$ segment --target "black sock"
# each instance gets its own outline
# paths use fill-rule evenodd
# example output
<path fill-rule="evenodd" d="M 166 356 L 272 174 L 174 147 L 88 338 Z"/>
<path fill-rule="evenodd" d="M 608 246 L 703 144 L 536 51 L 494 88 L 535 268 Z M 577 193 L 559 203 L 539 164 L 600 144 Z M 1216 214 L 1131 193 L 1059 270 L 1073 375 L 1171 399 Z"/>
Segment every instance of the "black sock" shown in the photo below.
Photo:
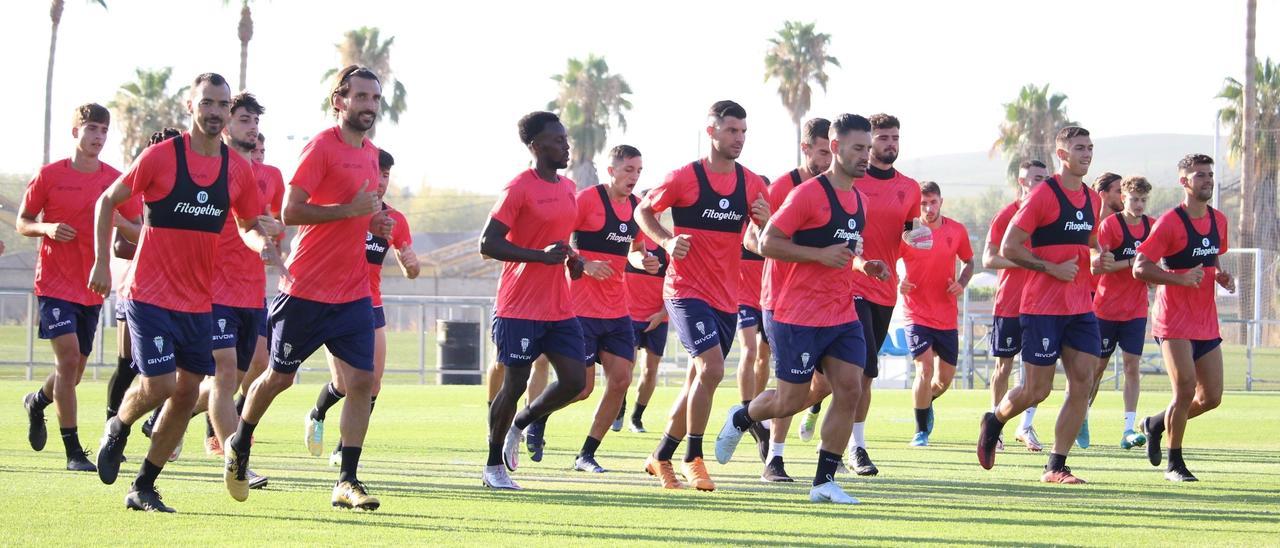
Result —
<path fill-rule="evenodd" d="M 620 421 L 624 418 L 626 410 L 626 402 L 625 397 L 620 408 L 615 420 Z"/>
<path fill-rule="evenodd" d="M 235 441 L 233 448 L 238 452 L 247 452 L 250 448 L 253 434 L 256 424 L 241 419 L 237 427 L 235 435 Z"/>
<path fill-rule="evenodd" d="M 600 439 L 595 438 L 588 436 L 585 440 L 578 456 L 583 457 L 594 457 L 596 451 L 601 443 Z"/>
<path fill-rule="evenodd" d="M 146 422 L 154 427 L 154 426 L 158 421 L 158 419 L 164 408 L 164 403 L 162 402 L 152 413 L 148 418 Z"/>
<path fill-rule="evenodd" d="M 344 447 L 341 439 L 339 439 L 334 451 L 334 453 L 341 453 L 341 452 L 343 448 Z"/>
<path fill-rule="evenodd" d="M 371 396 L 370 411 L 370 413 L 372 413 L 376 405 L 377 398 L 376 394 L 375 396 Z"/>
<path fill-rule="evenodd" d="M 1056 471 L 1064 469 L 1067 456 L 1054 453 L 1051 453 L 1046 468 L 1049 471 Z"/>
<path fill-rule="evenodd" d="M 741 402 L 744 408 L 749 406 L 751 402 L 750 398 L 745 400 L 742 400 Z"/>
<path fill-rule="evenodd" d="M 311 414 L 312 418 L 317 421 L 323 421 L 329 409 L 346 395 L 339 391 L 332 383 L 327 383 L 321 390 Z"/>
<path fill-rule="evenodd" d="M 634 422 L 639 422 L 642 418 L 646 405 L 637 403 L 634 408 L 630 419 Z"/>
<path fill-rule="evenodd" d="M 815 414 L 820 413 L 821 409 L 821 402 L 818 402 L 811 406 L 810 411 L 811 413 Z"/>
<path fill-rule="evenodd" d="M 211 422 L 210 416 L 206 412 L 206 438 L 214 438 L 216 435 L 216 433 Z"/>
<path fill-rule="evenodd" d="M 1165 429 L 1165 411 L 1162 411 L 1146 419 L 1147 431 L 1148 435 L 1161 436 Z"/>
<path fill-rule="evenodd" d="M 84 456 L 84 451 L 78 438 L 77 427 L 72 427 L 68 428 L 60 428 L 60 432 L 68 460 L 74 456 Z"/>
<path fill-rule="evenodd" d="M 107 413 L 109 419 L 117 414 L 125 395 L 133 380 L 137 376 L 137 372 L 133 370 L 131 357 L 118 357 L 116 369 L 109 380 L 108 387 Z"/>
<path fill-rule="evenodd" d="M 755 421 L 749 416 L 748 408 L 745 407 L 734 413 L 731 418 L 734 427 L 741 431 L 745 431 L 755 424 Z"/>
<path fill-rule="evenodd" d="M 690 434 L 687 441 L 684 462 L 691 462 L 704 456 L 702 447 L 703 435 L 701 434 Z"/>
<path fill-rule="evenodd" d="M 43 410 L 53 403 L 53 400 L 44 394 L 42 387 L 36 391 L 36 396 L 34 399 L 33 406 L 38 410 Z"/>
<path fill-rule="evenodd" d="M 497 466 L 503 464 L 502 456 L 504 445 L 504 438 L 500 437 L 497 441 L 489 441 L 489 448 L 487 463 L 486 461 L 487 466 Z"/>
<path fill-rule="evenodd" d="M 235 402 L 235 407 L 237 418 L 242 414 L 246 399 L 244 394 L 241 394 L 236 397 Z"/>
<path fill-rule="evenodd" d="M 107 421 L 107 430 L 111 435 L 120 436 L 127 436 L 129 431 L 129 426 L 123 423 L 117 415 Z"/>
<path fill-rule="evenodd" d="M 133 485 L 136 491 L 142 491 L 147 490 L 151 491 L 155 489 L 154 483 L 164 465 L 157 465 L 144 458 L 144 459 Z"/>
<path fill-rule="evenodd" d="M 1168 457 L 1167 470 L 1171 471 L 1185 468 L 1185 464 L 1182 453 L 1182 448 L 1170 448 L 1168 452 Z"/>
<path fill-rule="evenodd" d="M 840 454 L 819 449 L 817 468 L 813 482 L 814 487 L 829 482 L 834 481 L 834 476 L 842 458 Z"/>
<path fill-rule="evenodd" d="M 914 409 L 915 414 L 916 428 L 917 432 L 927 432 L 927 428 L 929 408 L 924 409 Z"/>
<path fill-rule="evenodd" d="M 342 449 L 342 461 L 340 470 L 339 481 L 357 481 L 356 474 L 362 447 L 343 447 Z"/>
<path fill-rule="evenodd" d="M 654 460 L 663 461 L 670 461 L 682 440 L 669 436 L 671 435 L 664 434 L 658 446 L 653 454 Z"/>

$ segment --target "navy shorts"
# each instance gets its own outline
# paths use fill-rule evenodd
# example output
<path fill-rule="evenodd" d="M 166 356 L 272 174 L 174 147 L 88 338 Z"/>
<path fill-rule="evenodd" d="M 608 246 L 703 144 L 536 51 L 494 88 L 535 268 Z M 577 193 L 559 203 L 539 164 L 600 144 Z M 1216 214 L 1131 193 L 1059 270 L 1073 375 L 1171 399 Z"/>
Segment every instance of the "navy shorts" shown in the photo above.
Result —
<path fill-rule="evenodd" d="M 543 354 L 553 354 L 584 361 L 584 343 L 583 330 L 578 319 L 574 317 L 563 320 L 551 321 L 505 318 L 494 316 L 492 320 L 492 337 L 497 349 L 497 361 L 507 367 L 518 368 L 529 367 L 536 358 Z"/>
<path fill-rule="evenodd" d="M 211 345 L 213 350 L 235 348 L 237 370 L 248 372 L 256 348 L 258 333 L 261 328 L 260 324 L 265 318 L 265 309 L 232 307 L 214 304 L 212 312 L 213 323 Z"/>
<path fill-rule="evenodd" d="M 602 363 L 600 352 L 606 352 L 625 359 L 634 362 L 636 344 L 634 330 L 629 316 L 610 319 L 579 317 L 579 323 L 583 334 L 584 344 L 583 356 L 585 364 Z"/>
<path fill-rule="evenodd" d="M 778 380 L 794 384 L 809 384 L 815 371 L 821 372 L 821 358 L 829 357 L 861 367 L 866 355 L 866 345 L 863 328 L 858 321 L 833 326 L 815 327 L 789 324 L 774 320 L 771 312 L 766 311 L 764 318 L 765 330 L 771 331 L 774 371 Z"/>
<path fill-rule="evenodd" d="M 373 333 L 373 308 L 369 297 L 345 303 L 325 303 L 303 299 L 280 292 L 273 302 L 270 315 L 270 344 L 271 366 L 274 370 L 288 374 L 296 372 L 303 362 L 322 346 L 326 347 L 333 356 L 360 370 L 373 371 L 374 338 Z"/>
<path fill-rule="evenodd" d="M 383 306 L 373 307 L 374 328 L 376 329 L 385 328 L 386 324 L 386 318 Z"/>
<path fill-rule="evenodd" d="M 634 320 L 632 322 L 633 327 L 635 344 L 636 348 L 644 348 L 652 355 L 663 356 L 666 346 L 669 326 L 667 322 L 663 322 L 657 325 L 653 330 L 646 332 L 649 322 Z"/>
<path fill-rule="evenodd" d="M 1193 361 L 1197 361 L 1202 357 L 1220 346 L 1222 342 L 1221 338 L 1213 339 L 1190 339 L 1193 351 Z M 1163 342 L 1163 338 L 1156 337 L 1155 339 L 1158 344 Z"/>
<path fill-rule="evenodd" d="M 1110 358 L 1118 345 L 1124 353 L 1141 356 L 1145 340 L 1146 326 L 1146 317 L 1124 321 L 1098 320 L 1101 343 L 1102 358 Z"/>
<path fill-rule="evenodd" d="M 263 338 L 269 338 L 269 326 L 270 322 L 268 317 L 269 305 L 268 301 L 264 299 L 263 307 L 260 309 L 259 324 L 259 330 L 258 335 Z"/>
<path fill-rule="evenodd" d="M 713 308 L 700 298 L 665 299 L 670 322 L 675 328 L 679 340 L 691 357 L 696 357 L 718 345 L 723 355 L 727 356 L 732 346 L 736 320 L 735 314 L 721 311 Z"/>
<path fill-rule="evenodd" d="M 931 350 L 945 363 L 955 366 L 957 362 L 959 346 L 958 333 L 957 329 L 941 330 L 919 325 L 906 325 L 905 330 L 908 346 L 914 359 Z"/>
<path fill-rule="evenodd" d="M 90 356 L 101 308 L 101 305 L 84 305 L 51 297 L 38 296 L 39 334 L 40 339 L 51 339 L 68 334 L 75 334 L 81 356 Z"/>
<path fill-rule="evenodd" d="M 990 352 L 994 358 L 1011 358 L 1019 355 L 1022 349 L 1022 329 L 1019 317 L 1009 317 L 995 316 L 989 333 L 990 345 Z"/>
<path fill-rule="evenodd" d="M 1024 314 L 1019 317 L 1023 333 L 1022 359 L 1024 363 L 1042 366 L 1054 366 L 1060 357 L 1062 346 L 1069 346 L 1075 350 L 1096 356 L 1101 356 L 1101 345 L 1097 318 L 1092 312 L 1073 315 L 1038 315 Z"/>
<path fill-rule="evenodd" d="M 737 330 L 740 331 L 745 328 L 750 327 L 757 327 L 757 332 L 760 334 L 761 340 L 767 344 L 769 341 L 766 331 L 763 327 L 763 315 L 761 309 L 745 305 L 739 305 L 737 319 Z"/>
<path fill-rule="evenodd" d="M 149 377 L 174 373 L 179 366 L 184 370 L 203 375 L 214 375 L 215 369 L 210 336 L 213 324 L 211 312 L 197 313 L 178 312 L 131 299 L 126 305 L 126 319 L 132 347 L 133 366 L 142 376 Z"/>
<path fill-rule="evenodd" d="M 894 307 L 880 305 L 869 301 L 859 296 L 854 296 L 854 302 L 856 313 L 864 331 L 864 339 L 867 344 L 867 356 L 864 371 L 867 376 L 873 378 L 878 377 L 878 353 L 887 338 Z"/>

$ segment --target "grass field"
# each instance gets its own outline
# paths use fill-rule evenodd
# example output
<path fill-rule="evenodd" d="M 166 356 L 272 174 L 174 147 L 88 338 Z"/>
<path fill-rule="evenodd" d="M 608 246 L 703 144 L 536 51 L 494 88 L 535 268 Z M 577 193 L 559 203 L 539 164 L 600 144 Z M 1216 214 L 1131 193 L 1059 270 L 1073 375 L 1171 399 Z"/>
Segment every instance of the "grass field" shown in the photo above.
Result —
<path fill-rule="evenodd" d="M 729 466 L 709 465 L 720 490 L 663 492 L 639 468 L 660 434 L 610 433 L 597 456 L 612 473 L 593 477 L 569 470 L 597 398 L 554 415 L 548 426 L 548 454 L 541 464 L 524 461 L 516 475 L 525 492 L 491 492 L 480 486 L 479 474 L 484 458 L 484 397 L 481 387 L 388 386 L 381 395 L 365 451 L 361 476 L 384 504 L 376 513 L 355 513 L 329 508 L 329 491 L 336 473 L 323 460 L 307 456 L 302 441 L 302 419 L 319 385 L 301 385 L 285 393 L 258 427 L 253 468 L 271 477 L 271 484 L 242 504 L 231 499 L 221 485 L 220 461 L 202 454 L 203 420 L 192 421 L 181 460 L 168 465 L 157 484 L 177 515 L 152 515 L 125 511 L 122 500 L 147 441 L 134 430 L 119 482 L 103 486 L 94 475 L 65 472 L 56 429 L 44 453 L 29 451 L 19 400 L 33 383 L 0 380 L 0 475 L 12 495 L 0 509 L 0 545 L 132 545 L 136 544 L 373 545 L 638 545 L 642 544 L 777 545 L 925 544 L 946 545 L 1280 545 L 1280 394 L 1228 393 L 1220 409 L 1193 422 L 1186 452 L 1191 469 L 1203 480 L 1197 484 L 1170 485 L 1140 452 L 1119 450 L 1120 395 L 1103 392 L 1093 412 L 1094 447 L 1073 451 L 1069 464 L 1091 484 L 1071 487 L 1037 483 L 1045 458 L 1014 447 L 999 455 L 994 471 L 980 469 L 972 452 L 978 417 L 988 404 L 985 391 L 954 391 L 938 401 L 938 424 L 929 449 L 905 447 L 913 426 L 906 391 L 879 391 L 868 427 L 869 446 L 882 474 L 870 479 L 839 477 L 847 491 L 863 500 L 859 506 L 813 505 L 806 498 L 814 463 L 814 443 L 788 442 L 788 469 L 800 482 L 788 485 L 761 484 L 757 479 L 760 468 L 747 445 Z M 105 384 L 86 382 L 81 389 L 81 439 L 94 448 L 100 433 Z M 675 389 L 659 389 L 647 415 L 651 430 L 658 430 Z M 1061 393 L 1043 405 L 1036 425 L 1048 443 Z M 737 390 L 722 391 L 710 430 L 717 430 Z M 1166 404 L 1167 393 L 1146 394 L 1140 408 L 1147 412 Z M 331 421 L 327 444 L 335 441 L 337 423 Z"/>

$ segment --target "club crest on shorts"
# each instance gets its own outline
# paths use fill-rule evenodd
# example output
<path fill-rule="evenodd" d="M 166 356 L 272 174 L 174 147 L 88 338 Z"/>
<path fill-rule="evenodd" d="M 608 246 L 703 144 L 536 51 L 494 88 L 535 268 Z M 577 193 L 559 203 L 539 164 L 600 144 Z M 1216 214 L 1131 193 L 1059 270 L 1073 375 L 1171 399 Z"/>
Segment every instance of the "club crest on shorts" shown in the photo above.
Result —
<path fill-rule="evenodd" d="M 696 329 L 700 332 L 700 334 L 704 335 L 706 334 L 704 322 L 698 321 L 695 325 Z"/>
<path fill-rule="evenodd" d="M 207 203 L 209 198 L 207 191 L 199 191 L 196 196 L 197 203 L 203 204 Z"/>
<path fill-rule="evenodd" d="M 1050 343 L 1050 339 L 1048 338 L 1042 338 L 1042 345 L 1045 351 L 1047 351 Z"/>
<path fill-rule="evenodd" d="M 1105 338 L 1102 339 L 1102 344 L 1104 347 L 1109 345 L 1109 339 Z"/>
<path fill-rule="evenodd" d="M 291 344 L 286 342 L 282 344 L 283 357 L 288 358 L 293 348 Z"/>
<path fill-rule="evenodd" d="M 158 353 L 162 353 L 164 345 L 164 338 L 161 336 L 157 336 L 153 338 L 153 343 Z"/>
<path fill-rule="evenodd" d="M 1006 337 L 1005 342 L 1006 340 L 1006 347 L 1011 347 L 1013 338 L 1011 337 Z"/>
<path fill-rule="evenodd" d="M 619 228 L 619 232 L 623 233 L 625 234 L 628 230 L 627 224 L 625 223 L 620 223 Z"/>
<path fill-rule="evenodd" d="M 810 353 L 806 352 L 801 354 L 802 365 L 807 368 L 809 360 L 811 356 Z"/>
<path fill-rule="evenodd" d="M 730 204 L 729 200 L 726 198 L 721 198 L 718 205 L 720 209 L 728 209 Z"/>
<path fill-rule="evenodd" d="M 59 308 L 52 308 L 51 313 L 54 318 L 55 322 L 59 321 L 61 312 Z"/>
<path fill-rule="evenodd" d="M 522 352 L 527 352 L 530 344 L 530 339 L 526 338 L 522 338 L 520 341 Z"/>
<path fill-rule="evenodd" d="M 919 343 L 919 337 L 916 333 L 911 336 L 912 341 L 912 343 L 911 341 L 912 346 L 917 346 Z"/>
<path fill-rule="evenodd" d="M 223 319 L 218 319 L 217 322 L 219 329 L 221 333 L 225 334 L 226 320 L 225 318 L 221 318 Z"/>

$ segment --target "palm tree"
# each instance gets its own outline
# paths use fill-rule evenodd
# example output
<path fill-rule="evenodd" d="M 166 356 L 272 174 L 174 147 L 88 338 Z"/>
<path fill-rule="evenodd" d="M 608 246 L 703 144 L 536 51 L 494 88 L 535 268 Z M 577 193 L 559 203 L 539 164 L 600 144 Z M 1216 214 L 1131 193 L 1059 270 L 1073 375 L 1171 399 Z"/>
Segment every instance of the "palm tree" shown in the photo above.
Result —
<path fill-rule="evenodd" d="M 57 37 L 62 15 L 65 5 L 65 0 L 52 0 L 50 14 L 52 24 L 47 68 L 45 102 L 43 156 L 42 164 L 48 164 L 50 155 L 51 131 L 52 88 Z M 105 0 L 91 0 L 91 3 L 97 4 L 106 9 Z"/>
<path fill-rule="evenodd" d="M 826 65 L 840 66 L 838 59 L 827 54 L 831 38 L 829 34 L 815 32 L 815 23 L 803 23 L 796 21 L 786 21 L 775 37 L 768 39 L 771 46 L 765 56 L 765 82 L 774 79 L 778 81 L 778 93 L 796 128 L 796 164 L 801 160 L 799 144 L 803 118 L 810 108 L 812 91 L 810 83 L 816 83 L 825 93 L 828 80 Z"/>
<path fill-rule="evenodd" d="M 115 123 L 123 135 L 122 152 L 126 164 L 131 163 L 144 149 L 151 134 L 165 127 L 184 127 L 187 114 L 185 108 L 185 95 L 189 87 L 184 86 L 171 94 L 166 91 L 173 67 L 166 67 L 158 70 L 136 69 L 136 80 L 121 85 L 114 98 L 107 106 L 112 110 Z"/>
<path fill-rule="evenodd" d="M 335 46 L 340 56 L 340 66 L 359 65 L 369 68 L 381 79 L 384 91 L 380 107 L 379 119 L 386 118 L 392 123 L 398 123 L 399 116 L 407 109 L 406 98 L 406 89 L 403 83 L 395 78 L 391 65 L 391 50 L 395 37 L 391 36 L 384 41 L 380 41 L 380 30 L 375 27 L 362 27 L 345 33 L 342 41 Z M 322 80 L 329 82 L 340 69 L 334 68 L 326 72 Z M 326 113 L 331 111 L 330 97 L 326 95 L 321 107 Z M 392 93 L 385 93 L 390 82 Z M 374 131 L 370 131 L 368 135 L 373 136 Z"/>
<path fill-rule="evenodd" d="M 632 91 L 622 75 L 612 74 L 604 58 L 590 53 L 585 60 L 570 58 L 565 72 L 550 77 L 559 84 L 558 97 L 549 103 L 547 108 L 560 116 L 573 146 L 570 171 L 579 188 L 585 188 L 597 184 L 599 180 L 593 157 L 604 151 L 612 120 L 616 119 L 618 127 L 625 132 L 626 128 L 625 112 L 633 107 L 627 97 Z"/>
<path fill-rule="evenodd" d="M 999 126 L 999 136 L 992 145 L 989 153 L 992 157 L 998 152 L 1008 159 L 1007 170 L 1009 181 L 1015 184 L 1020 164 L 1026 160 L 1040 160 L 1052 170 L 1054 166 L 1055 137 L 1058 130 L 1074 123 L 1069 120 L 1064 104 L 1068 97 L 1061 93 L 1049 93 L 1049 83 L 1040 88 L 1034 84 L 1028 84 L 1022 87 L 1017 98 L 1012 102 L 1004 104 L 1006 112 L 1005 119 Z"/>
<path fill-rule="evenodd" d="M 241 17 L 238 26 L 238 36 L 240 43 L 240 62 L 239 83 L 238 90 L 242 91 L 246 89 L 248 46 L 249 42 L 253 37 L 253 31 L 254 29 L 252 15 L 249 5 L 252 0 L 241 0 L 242 9 L 240 13 Z M 224 7 L 231 4 L 233 0 L 223 0 Z"/>

